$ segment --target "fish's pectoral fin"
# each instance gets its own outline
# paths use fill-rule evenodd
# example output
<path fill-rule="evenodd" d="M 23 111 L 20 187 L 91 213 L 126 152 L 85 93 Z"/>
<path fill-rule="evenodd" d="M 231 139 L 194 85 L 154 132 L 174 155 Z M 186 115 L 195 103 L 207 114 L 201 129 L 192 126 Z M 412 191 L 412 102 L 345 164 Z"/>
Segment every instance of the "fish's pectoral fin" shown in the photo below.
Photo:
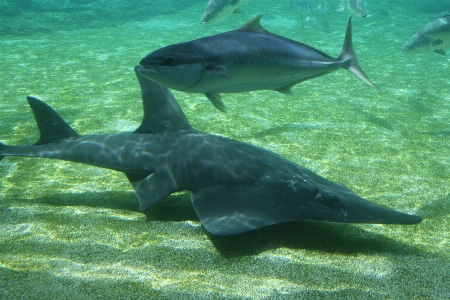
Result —
<path fill-rule="evenodd" d="M 295 96 L 295 94 L 292 90 L 292 87 L 296 84 L 298 83 L 293 83 L 295 84 L 290 84 L 286 86 L 276 90 L 278 92 L 291 96 Z"/>
<path fill-rule="evenodd" d="M 209 73 L 218 76 L 227 80 L 229 79 L 227 70 L 225 66 L 223 65 L 209 65 L 205 67 L 204 71 L 208 72 Z"/>
<path fill-rule="evenodd" d="M 260 20 L 263 16 L 264 15 L 259 15 L 249 21 L 240 28 L 237 30 L 243 31 L 258 32 L 262 33 L 271 34 L 270 32 L 261 26 L 260 21 Z"/>
<path fill-rule="evenodd" d="M 438 54 L 443 55 L 444 55 L 445 57 L 446 53 L 444 49 L 437 49 L 433 51 Z"/>
<path fill-rule="evenodd" d="M 222 102 L 220 93 L 206 93 L 205 95 L 216 108 L 225 113 L 226 112 L 226 108 L 224 103 Z"/>
<path fill-rule="evenodd" d="M 258 184 L 248 186 L 220 186 L 201 189 L 193 192 L 191 200 L 197 215 L 200 221 L 207 231 L 216 235 L 227 235 L 238 234 L 278 223 L 297 220 L 295 213 L 288 203 L 281 200 L 283 196 L 273 189 L 268 189 Z"/>
<path fill-rule="evenodd" d="M 240 14 L 244 14 L 245 12 L 241 10 L 238 8 L 234 10 L 233 13 Z"/>
<path fill-rule="evenodd" d="M 176 190 L 173 184 L 173 181 L 170 175 L 165 172 L 160 172 L 149 174 L 137 174 L 125 173 L 133 188 L 138 198 L 139 202 L 139 210 L 144 211 L 150 208 L 164 199 Z"/>
<path fill-rule="evenodd" d="M 433 40 L 431 43 L 432 46 L 437 46 L 443 44 L 444 41 L 441 39 L 435 39 L 437 40 Z"/>

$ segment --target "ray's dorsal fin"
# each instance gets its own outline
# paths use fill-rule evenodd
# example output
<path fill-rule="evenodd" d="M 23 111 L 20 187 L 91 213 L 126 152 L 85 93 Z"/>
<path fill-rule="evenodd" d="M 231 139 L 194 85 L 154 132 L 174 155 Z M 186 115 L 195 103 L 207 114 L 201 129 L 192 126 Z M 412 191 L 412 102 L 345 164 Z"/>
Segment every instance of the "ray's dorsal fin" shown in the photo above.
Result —
<path fill-rule="evenodd" d="M 45 144 L 52 143 L 56 141 L 64 139 L 79 136 L 76 132 L 49 106 L 37 98 L 28 95 L 27 99 L 35 117 L 40 133 L 40 139 L 34 144 L 39 145 Z"/>
<path fill-rule="evenodd" d="M 137 133 L 152 133 L 173 131 L 182 130 L 188 130 L 192 128 L 178 104 L 176 100 L 168 88 L 150 80 L 141 75 L 139 71 L 140 66 L 135 66 L 135 72 L 141 88 L 143 101 L 144 115 L 142 123 L 134 132 Z"/>
<path fill-rule="evenodd" d="M 242 31 L 246 31 L 257 32 L 269 34 L 271 33 L 260 25 L 260 20 L 263 16 L 264 15 L 259 15 L 249 21 L 240 28 L 237 30 Z"/>

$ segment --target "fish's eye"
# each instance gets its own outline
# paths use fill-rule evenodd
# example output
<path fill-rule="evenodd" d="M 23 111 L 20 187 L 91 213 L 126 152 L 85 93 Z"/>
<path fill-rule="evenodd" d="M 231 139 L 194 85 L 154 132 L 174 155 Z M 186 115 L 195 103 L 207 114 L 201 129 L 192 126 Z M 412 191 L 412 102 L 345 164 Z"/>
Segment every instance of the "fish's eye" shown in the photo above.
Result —
<path fill-rule="evenodd" d="M 174 66 L 175 64 L 175 58 L 171 56 L 169 56 L 164 59 L 164 64 L 167 66 Z"/>

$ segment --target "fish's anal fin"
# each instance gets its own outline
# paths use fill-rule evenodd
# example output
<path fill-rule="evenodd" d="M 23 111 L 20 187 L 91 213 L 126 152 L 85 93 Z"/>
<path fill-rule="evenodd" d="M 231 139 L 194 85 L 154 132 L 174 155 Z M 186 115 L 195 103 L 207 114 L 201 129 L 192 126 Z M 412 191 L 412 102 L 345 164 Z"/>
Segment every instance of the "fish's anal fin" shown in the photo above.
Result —
<path fill-rule="evenodd" d="M 37 98 L 30 96 L 26 97 L 35 117 L 40 133 L 40 139 L 34 145 L 41 145 L 55 142 L 64 139 L 78 136 L 78 134 L 48 105 L 43 102 Z"/>
<path fill-rule="evenodd" d="M 220 93 L 206 93 L 205 95 L 216 108 L 225 113 L 226 112 L 226 108 L 224 103 L 222 102 Z"/>
<path fill-rule="evenodd" d="M 261 26 L 260 21 L 260 20 L 263 16 L 264 15 L 259 15 L 249 21 L 240 28 L 237 30 L 242 31 L 258 32 L 262 33 L 271 34 L 270 32 Z"/>
<path fill-rule="evenodd" d="M 135 174 L 125 173 L 133 188 L 138 198 L 139 202 L 139 210 L 143 211 L 147 210 L 156 204 L 163 200 L 176 190 L 170 177 L 166 172 L 157 172 L 150 174 Z"/>
<path fill-rule="evenodd" d="M 272 189 L 266 189 L 258 185 L 242 186 L 237 187 L 221 186 L 211 187 L 199 190 L 193 192 L 191 200 L 197 215 L 200 221 L 207 231 L 216 235 L 229 235 L 238 234 L 278 223 L 296 220 L 295 212 L 287 205 L 282 201 L 274 201 L 274 199 L 279 199 L 283 195 L 278 195 L 276 191 Z"/>
<path fill-rule="evenodd" d="M 444 49 L 437 49 L 433 51 L 438 54 L 443 55 L 444 55 L 445 57 L 446 53 Z"/>

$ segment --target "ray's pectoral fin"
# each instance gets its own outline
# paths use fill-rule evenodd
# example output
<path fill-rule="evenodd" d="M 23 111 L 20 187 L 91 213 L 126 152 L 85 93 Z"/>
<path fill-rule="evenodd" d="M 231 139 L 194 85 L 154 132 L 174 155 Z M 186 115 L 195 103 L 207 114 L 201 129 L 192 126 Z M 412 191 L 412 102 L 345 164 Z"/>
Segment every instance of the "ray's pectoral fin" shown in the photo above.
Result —
<path fill-rule="evenodd" d="M 232 235 L 283 222 L 291 221 L 296 219 L 293 211 L 284 203 L 275 201 L 279 196 L 275 190 L 266 189 L 258 185 L 237 187 L 221 186 L 206 188 L 193 192 L 191 201 L 198 216 L 202 224 L 208 232 L 217 235 Z"/>
<path fill-rule="evenodd" d="M 220 93 L 206 93 L 205 95 L 216 108 L 225 113 L 226 112 L 226 108 L 224 103 L 222 101 Z"/>
<path fill-rule="evenodd" d="M 151 174 L 147 175 L 125 173 L 133 188 L 134 189 L 139 201 L 139 210 L 143 211 L 147 210 L 167 197 L 172 193 L 176 191 L 173 181 L 170 175 L 164 172 L 156 172 Z"/>

